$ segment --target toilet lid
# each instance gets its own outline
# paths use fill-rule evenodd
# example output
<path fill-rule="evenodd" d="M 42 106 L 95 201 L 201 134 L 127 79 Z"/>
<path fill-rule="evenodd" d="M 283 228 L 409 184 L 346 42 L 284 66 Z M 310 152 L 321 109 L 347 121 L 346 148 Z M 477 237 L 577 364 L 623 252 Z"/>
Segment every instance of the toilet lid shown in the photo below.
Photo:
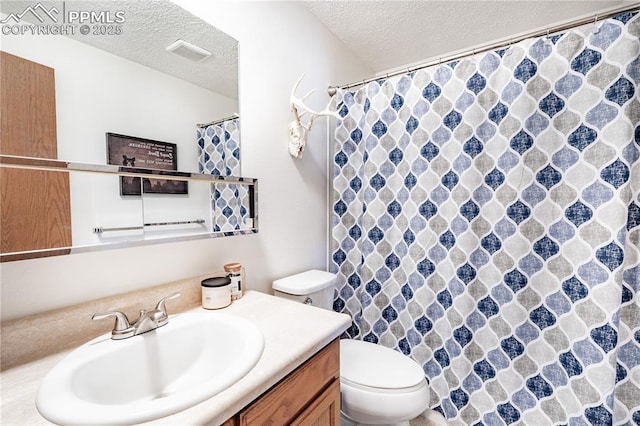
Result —
<path fill-rule="evenodd" d="M 340 343 L 340 369 L 341 377 L 356 384 L 373 388 L 390 389 L 401 389 L 415 387 L 425 381 L 425 376 L 420 366 L 410 358 L 392 349 L 379 345 L 357 340 L 342 339 Z"/>

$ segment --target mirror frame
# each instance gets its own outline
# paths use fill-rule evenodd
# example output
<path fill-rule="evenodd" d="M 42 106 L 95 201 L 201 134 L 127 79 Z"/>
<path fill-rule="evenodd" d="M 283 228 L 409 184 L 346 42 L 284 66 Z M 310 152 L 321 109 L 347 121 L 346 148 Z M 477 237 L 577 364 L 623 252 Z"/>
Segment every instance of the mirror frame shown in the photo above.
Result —
<path fill-rule="evenodd" d="M 230 176 L 225 176 L 186 172 L 136 168 L 111 165 L 104 165 L 74 162 L 69 162 L 61 160 L 5 155 L 0 155 L 0 168 L 7 168 L 62 172 L 78 172 L 107 174 L 118 176 L 145 178 L 156 178 L 160 176 L 167 180 L 190 181 L 247 185 L 249 192 L 249 217 L 253 222 L 250 228 L 232 231 L 209 232 L 144 239 L 138 239 L 89 245 L 63 247 L 15 252 L 0 253 L 0 262 L 30 259 L 44 257 L 140 246 L 163 243 L 258 233 L 258 180 L 253 178 Z"/>

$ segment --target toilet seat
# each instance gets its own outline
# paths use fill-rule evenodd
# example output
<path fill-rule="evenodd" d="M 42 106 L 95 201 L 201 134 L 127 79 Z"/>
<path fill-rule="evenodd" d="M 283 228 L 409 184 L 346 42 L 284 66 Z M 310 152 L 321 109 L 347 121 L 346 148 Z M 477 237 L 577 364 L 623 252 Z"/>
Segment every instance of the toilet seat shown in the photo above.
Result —
<path fill-rule="evenodd" d="M 377 391 L 384 392 L 410 392 L 416 390 L 425 385 L 425 376 L 419 365 L 409 358 L 398 352 L 389 348 L 363 341 L 343 339 L 340 343 L 341 358 L 340 362 L 341 378 L 342 382 L 359 388 L 363 388 L 373 392 Z"/>
<path fill-rule="evenodd" d="M 340 340 L 341 387 L 342 403 L 341 413 L 347 419 L 358 424 L 380 425 L 408 421 L 426 410 L 429 402 L 430 391 L 421 367 L 411 359 L 392 349 L 367 342 L 352 340 Z"/>

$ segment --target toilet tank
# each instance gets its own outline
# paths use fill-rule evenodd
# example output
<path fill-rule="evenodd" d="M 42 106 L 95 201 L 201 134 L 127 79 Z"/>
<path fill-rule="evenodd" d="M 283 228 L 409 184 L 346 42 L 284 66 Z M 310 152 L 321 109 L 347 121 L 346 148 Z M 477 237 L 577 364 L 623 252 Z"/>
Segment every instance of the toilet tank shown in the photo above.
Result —
<path fill-rule="evenodd" d="M 272 284 L 274 295 L 325 309 L 332 310 L 333 304 L 335 282 L 336 278 L 335 274 L 318 270 L 311 270 L 276 280 Z"/>

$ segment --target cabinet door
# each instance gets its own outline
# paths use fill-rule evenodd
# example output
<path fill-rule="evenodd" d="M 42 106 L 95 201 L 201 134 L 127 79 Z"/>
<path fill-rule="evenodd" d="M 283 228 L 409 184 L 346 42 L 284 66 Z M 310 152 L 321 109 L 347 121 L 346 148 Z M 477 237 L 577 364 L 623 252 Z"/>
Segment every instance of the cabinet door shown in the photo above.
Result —
<path fill-rule="evenodd" d="M 340 426 L 340 380 L 336 379 L 292 424 L 292 426 Z"/>
<path fill-rule="evenodd" d="M 288 425 L 308 409 L 323 394 L 330 384 L 334 385 L 336 378 L 339 383 L 339 340 L 336 339 L 313 357 L 271 389 L 239 414 L 240 426 L 279 426 Z"/>

